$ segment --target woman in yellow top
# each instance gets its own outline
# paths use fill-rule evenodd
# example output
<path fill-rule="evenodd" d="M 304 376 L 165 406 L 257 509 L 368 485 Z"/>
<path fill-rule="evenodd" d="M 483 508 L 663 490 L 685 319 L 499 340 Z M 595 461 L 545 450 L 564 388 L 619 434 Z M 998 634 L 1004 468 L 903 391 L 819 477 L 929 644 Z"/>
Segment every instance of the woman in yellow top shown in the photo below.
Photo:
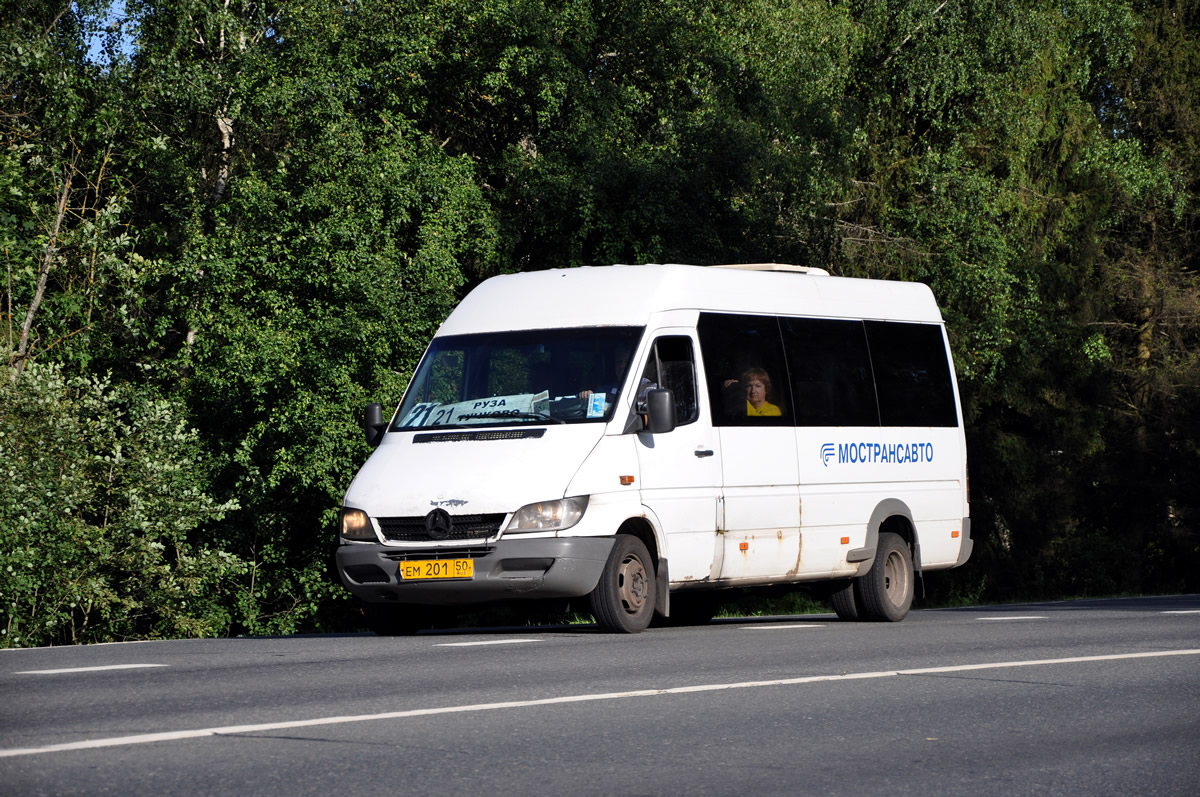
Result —
<path fill-rule="evenodd" d="M 748 416 L 782 416 L 780 407 L 766 400 L 772 387 L 769 375 L 762 368 L 750 368 L 742 376 L 741 380 L 746 391 Z"/>

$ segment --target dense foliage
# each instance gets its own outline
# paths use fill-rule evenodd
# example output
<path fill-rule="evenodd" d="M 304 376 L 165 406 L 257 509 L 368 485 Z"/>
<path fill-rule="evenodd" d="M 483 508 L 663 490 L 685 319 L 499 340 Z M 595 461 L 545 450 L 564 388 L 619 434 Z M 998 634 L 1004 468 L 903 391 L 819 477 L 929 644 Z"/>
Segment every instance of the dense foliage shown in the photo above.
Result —
<path fill-rule="evenodd" d="M 274 633 L 345 627 L 349 604 L 329 569 L 339 496 L 366 452 L 357 417 L 367 400 L 397 401 L 424 344 L 461 295 L 484 277 L 507 271 L 618 262 L 776 261 L 820 265 L 838 274 L 920 280 L 933 286 L 949 322 L 968 419 L 976 554 L 968 567 L 927 581 L 930 595 L 950 600 L 1200 589 L 1200 3 L 1195 0 L 894 0 L 887 2 L 652 0 L 311 1 L 264 6 L 254 0 L 127 0 L 119 18 L 105 1 L 0 0 L 0 241 L 4 259 L 0 390 L 0 646 L 156 636 Z"/>

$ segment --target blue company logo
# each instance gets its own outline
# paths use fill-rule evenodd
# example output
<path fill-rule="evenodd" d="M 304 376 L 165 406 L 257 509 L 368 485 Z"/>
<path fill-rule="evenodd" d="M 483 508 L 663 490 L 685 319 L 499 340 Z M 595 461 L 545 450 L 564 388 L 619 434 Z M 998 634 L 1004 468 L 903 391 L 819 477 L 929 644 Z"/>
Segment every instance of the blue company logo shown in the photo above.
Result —
<path fill-rule="evenodd" d="M 821 448 L 820 456 L 824 466 L 828 467 L 829 462 L 836 452 L 836 446 L 832 443 L 824 443 Z"/>
<path fill-rule="evenodd" d="M 826 468 L 835 457 L 838 464 L 907 464 L 932 462 L 934 455 L 932 442 L 890 443 L 863 442 L 854 443 L 826 443 L 821 446 L 820 457 L 823 464 Z"/>

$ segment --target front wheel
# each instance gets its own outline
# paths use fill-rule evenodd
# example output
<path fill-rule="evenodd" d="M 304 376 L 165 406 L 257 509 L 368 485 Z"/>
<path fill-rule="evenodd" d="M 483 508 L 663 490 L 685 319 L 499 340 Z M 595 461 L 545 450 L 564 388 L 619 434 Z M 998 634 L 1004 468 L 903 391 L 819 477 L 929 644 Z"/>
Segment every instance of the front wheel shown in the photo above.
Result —
<path fill-rule="evenodd" d="M 866 620 L 897 622 L 904 619 L 912 604 L 914 593 L 914 576 L 912 559 L 907 543 L 897 534 L 890 532 L 880 533 L 875 559 L 869 572 L 858 580 L 856 595 L 860 615 Z"/>
<path fill-rule="evenodd" d="M 860 613 L 855 594 L 857 587 L 856 583 L 857 579 L 852 579 L 839 584 L 830 594 L 830 601 L 839 619 L 845 621 L 856 621 L 860 619 Z"/>
<path fill-rule="evenodd" d="M 592 612 L 599 624 L 607 630 L 618 633 L 638 633 L 646 628 L 653 617 L 656 599 L 656 581 L 653 563 L 645 546 L 638 538 L 624 534 L 618 536 L 597 585 L 590 596 Z"/>

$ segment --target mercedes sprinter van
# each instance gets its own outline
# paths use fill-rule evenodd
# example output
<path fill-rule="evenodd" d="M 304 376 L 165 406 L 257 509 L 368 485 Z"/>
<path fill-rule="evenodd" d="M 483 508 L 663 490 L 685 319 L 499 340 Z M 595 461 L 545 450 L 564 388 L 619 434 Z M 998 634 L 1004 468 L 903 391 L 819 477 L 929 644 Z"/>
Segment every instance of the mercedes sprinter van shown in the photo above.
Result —
<path fill-rule="evenodd" d="M 707 621 L 731 588 L 821 582 L 842 619 L 901 621 L 912 604 L 915 574 L 960 566 L 971 554 L 966 449 L 957 383 L 943 320 L 930 289 L 922 284 L 835 277 L 817 269 L 750 263 L 736 266 L 624 265 L 541 271 L 494 277 L 475 288 L 448 317 L 429 345 L 399 405 L 386 420 L 379 404 L 368 406 L 364 422 L 373 452 L 345 493 L 336 562 L 343 584 L 361 601 L 371 628 L 382 634 L 414 632 L 434 608 L 525 598 L 583 599 L 602 628 L 638 633 L 656 616 L 668 623 Z"/>

